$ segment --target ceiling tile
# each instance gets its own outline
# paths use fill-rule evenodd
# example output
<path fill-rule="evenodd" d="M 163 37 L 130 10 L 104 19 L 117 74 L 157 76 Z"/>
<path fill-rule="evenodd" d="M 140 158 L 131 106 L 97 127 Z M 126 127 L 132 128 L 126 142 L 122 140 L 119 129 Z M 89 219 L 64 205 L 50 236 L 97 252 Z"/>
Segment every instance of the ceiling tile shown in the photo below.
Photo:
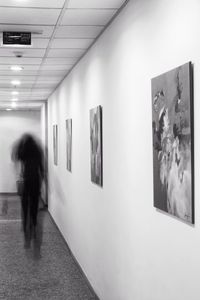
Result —
<path fill-rule="evenodd" d="M 29 92 L 22 94 L 19 96 L 17 101 L 19 101 L 25 99 L 25 98 L 28 99 L 31 94 L 31 89 L 29 89 Z M 13 99 L 13 95 L 12 97 L 11 93 L 10 93 L 3 95 L 4 94 L 0 94 L 0 100 L 11 100 Z"/>
<path fill-rule="evenodd" d="M 19 76 L 18 74 L 17 78 L 18 80 L 23 81 L 33 81 L 38 77 L 36 76 Z M 13 75 L 7 76 L 5 76 L 0 74 L 0 81 L 9 81 L 9 82 L 14 78 L 12 77 L 17 77 Z"/>
<path fill-rule="evenodd" d="M 7 82 L 2 82 L 1 80 L 0 84 L 0 88 L 4 87 L 5 88 L 10 88 L 8 87 L 12 88 L 12 86 L 10 82 L 9 81 Z M 23 82 L 23 87 L 26 88 L 31 88 L 34 82 L 30 82 L 32 81 L 24 83 Z"/>
<path fill-rule="evenodd" d="M 50 9 L 19 8 L 5 7 L 1 7 L 0 10 L 0 22 L 6 24 L 16 24 L 39 25 L 54 25 L 56 22 L 60 13 L 60 9 L 54 9 L 48 10 Z"/>
<path fill-rule="evenodd" d="M 30 88 L 22 88 L 21 86 L 16 89 L 21 93 L 28 93 L 30 90 Z M 12 88 L 14 87 L 10 86 L 7 88 L 2 88 L 0 91 L 0 93 L 6 92 L 6 93 L 10 92 L 9 93 L 14 89 Z"/>
<path fill-rule="evenodd" d="M 42 80 L 35 82 L 35 83 L 34 87 L 39 88 L 39 87 L 46 88 L 51 87 L 49 88 L 53 88 L 59 83 L 58 79 L 57 81 L 41 81 Z"/>
<path fill-rule="evenodd" d="M 38 65 L 41 64 L 42 60 L 42 58 L 24 58 L 8 57 L 0 57 L 0 64 L 7 64 L 11 65 L 14 64 L 18 65 L 18 64 L 22 65 L 29 64 L 34 64 Z"/>
<path fill-rule="evenodd" d="M 27 95 L 31 92 L 31 88 L 17 88 L 18 91 L 20 96 Z M 35 90 L 37 96 L 38 95 L 40 94 L 45 95 L 47 94 L 52 90 L 48 88 L 49 89 L 38 89 L 32 88 Z M 0 91 L 1 96 L 3 94 L 11 95 L 10 94 L 13 89 L 12 88 L 12 87 L 7 87 L 9 88 L 2 88 Z"/>
<path fill-rule="evenodd" d="M 36 96 L 35 98 L 33 94 L 30 98 L 30 102 L 33 101 L 40 101 L 38 102 L 43 101 L 47 101 L 48 100 L 48 96 L 44 97 L 44 96 L 36 98 Z"/>
<path fill-rule="evenodd" d="M 42 76 L 46 76 L 50 77 L 53 76 L 57 76 L 64 77 L 64 76 L 66 72 L 66 70 L 54 70 L 53 72 L 49 72 L 49 70 L 41 70 L 41 68 L 38 74 Z"/>
<path fill-rule="evenodd" d="M 51 48 L 76 48 L 87 49 L 93 41 L 93 39 L 54 39 L 52 43 Z"/>
<path fill-rule="evenodd" d="M 16 107 L 13 109 L 12 107 L 12 110 L 16 111 L 17 110 L 36 110 L 41 108 L 43 104 L 42 99 L 39 101 L 35 102 L 31 101 L 29 102 L 22 100 L 24 101 L 19 101 L 16 103 Z M 5 110 L 8 106 L 9 108 L 9 103 L 11 106 L 11 103 L 7 102 L 0 102 L 0 110 Z"/>
<path fill-rule="evenodd" d="M 38 84 L 52 86 L 56 86 L 54 85 L 59 83 L 61 79 L 59 78 L 53 77 L 51 78 L 37 77 L 37 81 L 34 83 Z"/>
<path fill-rule="evenodd" d="M 37 80 L 44 82 L 46 81 L 51 82 L 58 82 L 64 77 L 62 76 L 53 76 L 53 73 L 52 76 L 47 76 L 39 75 L 37 78 Z"/>
<path fill-rule="evenodd" d="M 68 64 L 74 64 L 77 60 L 77 58 L 46 58 L 45 61 L 46 64 L 60 65 L 61 63 L 61 65 Z"/>
<path fill-rule="evenodd" d="M 85 51 L 85 49 L 68 49 L 62 48 L 64 49 L 50 49 L 48 55 L 48 57 L 59 57 L 63 58 L 64 57 L 73 57 L 77 58 L 81 56 Z"/>
<path fill-rule="evenodd" d="M 41 70 L 46 71 L 48 70 L 54 72 L 54 70 L 66 70 L 66 71 L 71 69 L 72 67 L 72 65 L 47 65 L 45 64 L 41 66 Z"/>
<path fill-rule="evenodd" d="M 120 8 L 120 6 L 126 1 L 124 0 L 83 0 L 70 0 L 69 3 L 68 8 L 108 8 Z"/>
<path fill-rule="evenodd" d="M 36 70 L 31 70 L 33 71 L 29 70 L 27 71 L 25 70 L 24 70 L 20 72 L 21 75 L 28 76 L 32 76 L 37 75 L 38 71 Z M 8 70 L 0 70 L 0 76 L 13 76 L 13 74 L 10 69 L 6 69 Z"/>
<path fill-rule="evenodd" d="M 4 93 L 0 93 L 0 100 L 12 100 L 13 98 L 12 93 L 11 95 L 11 91 L 8 92 L 3 94 Z M 24 98 L 28 98 L 28 97 L 31 93 L 31 87 L 28 91 L 23 93 L 24 92 L 20 93 L 19 97 L 18 95 L 18 100 L 23 100 Z"/>
<path fill-rule="evenodd" d="M 24 70 L 22 72 L 29 70 L 37 70 L 39 69 L 39 65 L 34 65 L 28 64 L 24 66 Z M 6 71 L 10 70 L 10 65 L 5 65 L 7 64 L 3 65 L 0 64 L 0 71 L 4 70 Z"/>
<path fill-rule="evenodd" d="M 64 4 L 65 0 L 33 0 L 25 1 L 7 0 L 0 0 L 0 6 L 13 7 L 27 7 L 44 8 L 62 8 Z"/>
<path fill-rule="evenodd" d="M 56 32 L 55 38 L 94 38 L 102 31 L 103 27 L 104 26 L 60 26 Z"/>
<path fill-rule="evenodd" d="M 22 79 L 16 76 L 12 76 L 12 79 L 8 76 L 9 77 L 4 77 L 4 78 L 0 80 L 0 84 L 7 83 L 9 83 L 12 88 L 11 80 L 19 80 Z M 23 83 L 33 83 L 35 81 L 35 77 L 27 77 L 26 80 L 21 81 L 20 89 L 21 88 L 23 88 Z"/>
<path fill-rule="evenodd" d="M 33 87 L 34 93 L 37 95 L 35 96 L 41 95 L 45 95 L 49 94 L 52 90 L 50 88 L 44 89 L 43 89 L 39 88 L 41 89 Z"/>
<path fill-rule="evenodd" d="M 32 41 L 32 48 L 46 48 L 48 46 L 49 40 L 48 38 L 40 38 L 42 39 L 38 38 L 33 38 Z"/>
<path fill-rule="evenodd" d="M 34 87 L 37 88 L 49 88 L 53 90 L 58 84 L 59 83 L 50 83 L 46 82 L 42 83 L 43 82 L 39 82 L 35 84 Z"/>
<path fill-rule="evenodd" d="M 43 57 L 45 53 L 45 47 L 44 49 L 40 49 L 24 48 L 0 48 L 0 56 L 9 57 L 14 57 L 17 55 L 14 53 L 18 52 L 22 52 L 23 54 L 23 58 L 30 57 L 34 57 L 36 58 Z"/>
<path fill-rule="evenodd" d="M 50 95 L 50 92 L 49 94 L 45 96 L 41 96 L 43 95 L 37 97 L 33 94 L 31 94 L 30 99 L 30 101 L 47 101 L 48 99 L 48 95 Z"/>
<path fill-rule="evenodd" d="M 6 96 L 0 95 L 0 110 L 3 105 L 2 104 L 3 101 L 6 101 L 8 107 L 9 103 L 9 101 L 11 105 L 12 98 L 11 98 L 8 96 Z M 30 92 L 29 95 L 22 97 L 22 99 L 20 99 L 16 102 L 20 102 L 20 100 L 24 101 L 25 100 L 29 100 L 30 98 Z M 41 98 L 40 100 L 42 100 Z"/>
<path fill-rule="evenodd" d="M 7 25 L 0 24 L 0 32 L 7 31 L 17 31 L 26 32 L 30 32 L 34 33 L 32 35 L 33 38 L 40 37 L 40 38 L 43 37 L 50 38 L 53 32 L 54 26 L 41 26 L 33 25 L 35 26 L 27 25 L 13 25 L 5 24 Z"/>
<path fill-rule="evenodd" d="M 115 9 L 107 10 L 101 9 L 103 10 L 98 10 L 88 9 L 84 10 L 78 9 L 66 9 L 65 13 L 62 20 L 61 25 L 106 25 L 111 18 L 113 17 L 116 12 L 116 10 Z"/>

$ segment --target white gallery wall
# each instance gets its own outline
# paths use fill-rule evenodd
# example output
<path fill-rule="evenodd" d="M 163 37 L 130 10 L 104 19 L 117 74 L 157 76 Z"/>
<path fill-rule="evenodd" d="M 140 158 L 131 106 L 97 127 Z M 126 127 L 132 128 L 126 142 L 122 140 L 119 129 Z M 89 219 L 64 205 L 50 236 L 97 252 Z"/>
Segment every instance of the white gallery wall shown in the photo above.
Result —
<path fill-rule="evenodd" d="M 50 212 L 94 289 L 101 300 L 199 300 L 200 290 L 199 278 L 200 274 L 200 129 L 200 47 L 200 0 L 130 0 L 123 10 L 50 98 L 48 103 L 49 155 L 49 174 L 50 178 L 49 207 Z M 151 107 L 151 78 L 192 60 L 194 67 L 195 186 L 195 225 L 191 226 L 171 216 L 156 210 L 153 206 L 152 112 Z M 99 105 L 103 106 L 103 188 L 93 184 L 90 179 L 90 141 L 89 110 Z M 72 173 L 66 171 L 66 139 L 65 122 L 66 118 L 72 118 Z M 58 166 L 53 165 L 53 124 L 58 124 Z"/>
<path fill-rule="evenodd" d="M 43 145 L 47 146 L 47 104 L 45 103 L 43 103 L 41 107 L 41 120 L 40 124 L 41 128 L 41 140 Z"/>
<path fill-rule="evenodd" d="M 5 111 L 1 110 L 0 113 L 0 174 L 0 193 L 16 193 L 16 180 L 18 175 L 18 171 L 15 166 L 11 159 L 11 154 L 13 143 L 23 134 L 28 132 L 32 133 L 41 139 L 41 114 L 39 110 L 37 111 L 19 110 Z"/>
<path fill-rule="evenodd" d="M 45 159 L 44 165 L 45 171 L 46 172 L 48 173 L 48 134 L 47 117 L 47 113 L 48 115 L 47 108 L 47 102 L 44 102 L 41 108 L 41 139 L 44 151 Z M 42 197 L 45 204 L 48 204 L 48 184 L 43 184 L 42 189 Z"/>

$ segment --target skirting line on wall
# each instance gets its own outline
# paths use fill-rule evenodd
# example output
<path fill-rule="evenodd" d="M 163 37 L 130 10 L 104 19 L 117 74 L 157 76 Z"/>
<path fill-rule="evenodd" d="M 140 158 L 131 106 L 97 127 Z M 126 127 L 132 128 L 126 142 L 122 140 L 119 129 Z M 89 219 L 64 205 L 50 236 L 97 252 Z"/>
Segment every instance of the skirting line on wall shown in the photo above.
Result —
<path fill-rule="evenodd" d="M 70 254 L 78 268 L 81 274 L 85 280 L 88 286 L 91 291 L 91 292 L 95 294 L 95 299 L 93 300 L 100 300 L 96 294 L 96 293 L 90 283 L 86 275 L 82 269 L 80 265 L 75 257 L 72 252 L 68 244 L 60 230 L 57 225 L 49 211 L 48 212 L 52 221 L 55 225 L 58 231 L 59 231 L 64 242 L 67 247 Z"/>

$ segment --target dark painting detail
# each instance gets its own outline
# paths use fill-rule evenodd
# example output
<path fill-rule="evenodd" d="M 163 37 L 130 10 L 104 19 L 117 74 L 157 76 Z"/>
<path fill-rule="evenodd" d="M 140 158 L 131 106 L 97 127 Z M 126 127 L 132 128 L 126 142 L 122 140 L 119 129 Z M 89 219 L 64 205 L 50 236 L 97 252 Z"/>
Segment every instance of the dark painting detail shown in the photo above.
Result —
<path fill-rule="evenodd" d="M 102 172 L 102 108 L 103 107 L 99 106 L 95 108 L 90 110 L 90 137 L 91 157 L 91 181 L 101 186 L 103 185 Z"/>
<path fill-rule="evenodd" d="M 67 119 L 66 122 L 66 165 L 67 171 L 68 169 L 71 173 L 72 165 L 72 157 L 71 159 L 72 155 L 72 119 Z"/>
<path fill-rule="evenodd" d="M 58 163 L 58 130 L 57 125 L 53 125 L 53 150 L 54 160 L 54 164 L 57 165 Z"/>
<path fill-rule="evenodd" d="M 153 131 L 153 155 L 154 177 L 154 206 L 175 216 L 187 222 L 194 223 L 194 210 L 193 187 L 193 160 L 194 156 L 193 149 L 193 97 L 192 74 L 191 63 L 188 63 L 152 79 L 152 111 L 153 121 L 152 125 Z"/>

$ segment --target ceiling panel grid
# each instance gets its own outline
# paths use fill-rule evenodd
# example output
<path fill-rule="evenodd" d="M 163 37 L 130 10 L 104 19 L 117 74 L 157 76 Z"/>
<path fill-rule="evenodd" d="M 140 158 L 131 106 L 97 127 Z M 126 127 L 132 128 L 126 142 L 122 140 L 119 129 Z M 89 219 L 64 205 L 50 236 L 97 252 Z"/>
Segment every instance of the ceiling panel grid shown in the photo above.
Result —
<path fill-rule="evenodd" d="M 28 103 L 36 101 L 39 105 L 39 100 L 46 100 L 63 79 L 77 63 L 95 41 L 125 1 L 123 0 L 28 0 L 24 1 L 14 0 L 0 0 L 0 40 L 2 40 L 2 31 L 11 31 L 32 32 L 32 43 L 31 47 L 7 47 L 0 45 L 0 104 L 6 101 L 11 104 L 13 91 L 17 92 L 18 103 L 26 101 Z M 23 69 L 19 72 L 15 72 L 11 71 L 11 67 L 16 65 Z M 10 83 L 13 79 L 21 81 L 20 86 L 15 86 Z"/>

